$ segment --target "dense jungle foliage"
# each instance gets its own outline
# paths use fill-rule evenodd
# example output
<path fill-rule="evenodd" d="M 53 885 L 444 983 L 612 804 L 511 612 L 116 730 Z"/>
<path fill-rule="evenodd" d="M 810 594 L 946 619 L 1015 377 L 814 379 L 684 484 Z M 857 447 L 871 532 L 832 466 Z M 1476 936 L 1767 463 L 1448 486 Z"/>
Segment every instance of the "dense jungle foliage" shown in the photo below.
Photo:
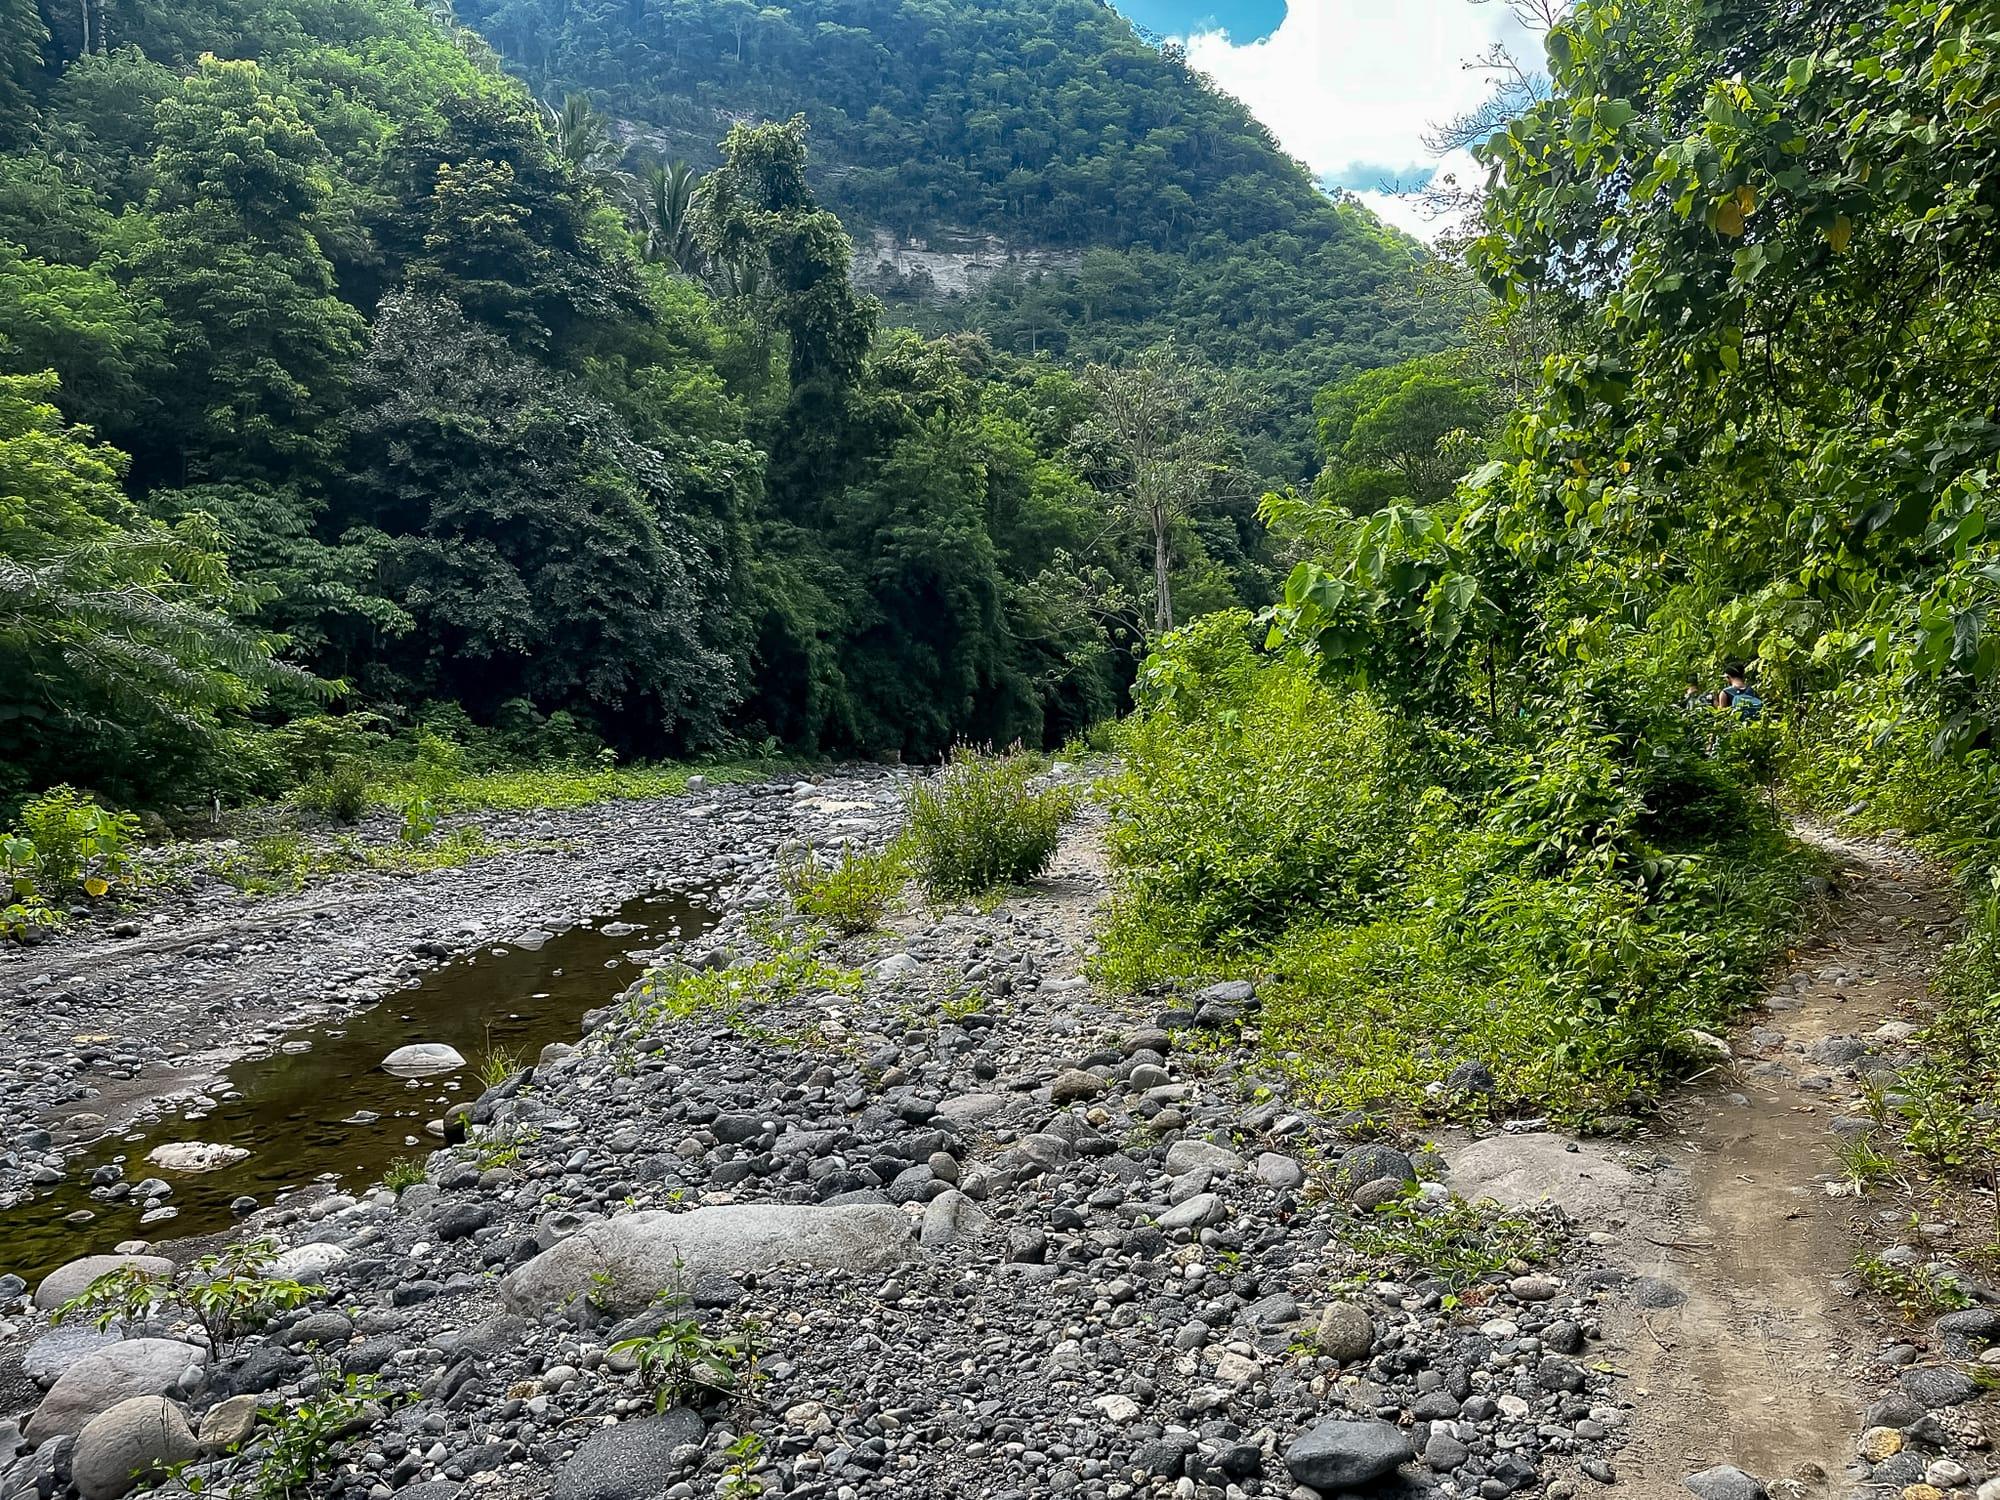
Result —
<path fill-rule="evenodd" d="M 1416 247 L 1356 207 L 1331 201 L 1238 102 L 1189 68 L 1176 48 L 1155 48 L 1101 0 L 951 0 L 794 0 L 762 7 L 740 0 L 653 7 L 571 0 L 472 0 L 461 12 L 539 92 L 581 90 L 622 123 L 631 159 L 707 163 L 730 119 L 806 116 L 814 133 L 817 190 L 860 239 L 874 229 L 946 250 L 992 238 L 1009 250 L 1039 252 L 969 294 L 942 295 L 926 276 L 883 279 L 894 316 L 933 331 L 976 329 L 1006 352 L 1118 360 L 1173 334 L 1224 367 L 1255 375 L 1270 397 L 1254 428 L 1260 460 L 1279 477 L 1297 477 L 1308 465 L 1307 409 L 1316 389 L 1357 371 L 1436 349 L 1450 332 L 1434 305 L 1399 290 Z"/>
<path fill-rule="evenodd" d="M 1130 455 L 1089 434 L 1094 397 L 1076 369 L 1003 355 L 982 339 L 898 333 L 850 282 L 850 239 L 809 190 L 804 122 L 732 130 L 706 178 L 642 181 L 609 169 L 601 116 L 538 106 L 474 34 L 392 0 L 216 0 L 55 8 L 4 0 L 0 175 L 0 805 L 61 778 L 129 803 L 271 795 L 418 723 L 524 756 L 744 752 L 937 755 L 956 740 L 1051 743 L 1118 710 L 1134 668 L 1158 540 L 1115 497 Z M 1252 481 L 1226 433 L 1167 537 L 1168 571 L 1189 610 L 1269 597 Z"/>
<path fill-rule="evenodd" d="M 1312 189 L 1242 114 L 1095 5 L 1060 6 L 1061 34 L 1011 8 L 493 10 L 477 18 L 531 79 L 589 84 L 631 135 L 581 97 L 539 105 L 475 34 L 384 0 L 194 0 L 146 13 L 114 0 L 60 12 L 0 3 L 0 645 L 0 802 L 66 778 L 122 802 L 270 795 L 302 782 L 329 812 L 366 800 L 351 764 L 395 737 L 412 763 L 404 815 L 429 828 L 470 755 L 518 800 L 547 790 L 505 759 L 592 761 L 606 789 L 664 785 L 610 763 L 617 755 L 764 752 L 938 755 L 960 740 L 1050 745 L 1135 703 L 1108 786 L 1116 880 L 1100 975 L 1128 989 L 1222 973 L 1257 976 L 1274 1063 L 1354 1106 L 1615 1116 L 1706 1057 L 1809 899 L 1812 864 L 1784 835 L 1776 798 L 1925 837 L 1984 882 L 2000 863 L 2000 528 L 1994 527 L 1999 14 L 1924 0 L 1748 7 L 1711 0 L 1580 0 L 1546 39 L 1550 88 L 1476 147 L 1489 176 L 1473 232 L 1430 260 Z M 963 313 L 997 335 L 906 331 L 859 283 L 839 211 L 902 232 L 943 221 L 1083 252 L 1075 273 L 998 282 Z M 1950 1104 L 1991 1094 L 2000 896 L 1950 970 Z M 67 793 L 36 813 L 93 862 L 122 860 L 131 825 Z M 1710 706 L 1726 667 L 1747 674 L 1762 715 Z M 993 818 L 937 813 L 972 866 Z M 856 905 L 872 907 L 891 872 L 846 870 Z M 666 162 L 722 134 L 706 172 Z"/>
<path fill-rule="evenodd" d="M 1614 1113 L 1705 1052 L 1800 907 L 1800 872 L 1757 785 L 1777 774 L 1804 803 L 1861 824 L 1920 832 L 1986 887 L 2000 851 L 2000 787 L 1994 766 L 2000 563 L 1991 510 L 2000 437 L 1994 394 L 2000 12 L 1912 0 L 1750 8 L 1701 0 L 1580 0 L 1546 40 L 1552 90 L 1476 148 L 1490 178 L 1465 259 L 1498 300 L 1489 333 L 1462 351 L 1354 379 L 1316 403 L 1326 467 L 1312 492 L 1269 495 L 1264 513 L 1297 562 L 1280 603 L 1255 624 L 1219 615 L 1174 636 L 1146 668 L 1116 799 L 1122 886 L 1104 957 L 1106 974 L 1127 985 L 1191 971 L 1268 975 L 1265 1037 L 1306 1082 L 1356 1103 Z M 1911 1111 L 1957 1119 L 1991 1092 L 1997 903 L 1990 900 L 1948 986 L 1946 1089 L 1908 1089 Z M 1743 665 L 1764 706 L 1756 721 L 1706 705 L 1729 664 Z M 1532 350 L 1540 380 L 1509 395 L 1491 360 L 1498 350 Z"/>

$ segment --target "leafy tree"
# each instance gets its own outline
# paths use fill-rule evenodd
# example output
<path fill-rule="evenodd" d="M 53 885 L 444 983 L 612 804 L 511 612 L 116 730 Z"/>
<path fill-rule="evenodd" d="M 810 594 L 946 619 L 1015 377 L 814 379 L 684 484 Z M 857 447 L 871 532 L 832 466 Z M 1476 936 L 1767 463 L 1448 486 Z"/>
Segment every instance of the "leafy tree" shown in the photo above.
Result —
<path fill-rule="evenodd" d="M 330 196 L 325 148 L 256 64 L 207 59 L 160 108 L 150 218 L 123 257 L 135 294 L 159 303 L 168 326 L 172 377 L 162 392 L 166 419 L 152 441 L 157 465 L 177 448 L 180 469 L 210 476 L 286 474 L 327 461 L 344 368 L 359 350 L 363 319 L 335 295 L 332 269 L 312 230 L 313 217 Z"/>
<path fill-rule="evenodd" d="M 1091 366 L 1084 378 L 1097 403 L 1095 414 L 1081 426 L 1076 439 L 1094 481 L 1123 507 L 1126 517 L 1150 542 L 1154 585 L 1153 624 L 1159 634 L 1174 628 L 1170 552 L 1176 525 L 1189 519 L 1220 489 L 1230 472 L 1233 443 L 1230 427 L 1241 397 L 1218 371 L 1170 343 L 1150 348 L 1128 367 Z"/>
<path fill-rule="evenodd" d="M 675 478 L 659 455 L 635 442 L 613 412 L 438 298 L 405 293 L 386 302 L 355 378 L 348 494 L 334 521 L 376 531 L 391 592 L 416 623 L 410 634 L 383 650 L 372 680 L 397 695 L 452 697 L 489 717 L 502 701 L 526 695 L 540 708 L 586 712 L 630 743 L 660 745 L 712 737 L 732 690 L 727 657 L 716 642 L 726 618 L 705 559 L 673 502 Z"/>
<path fill-rule="evenodd" d="M 135 299 L 100 269 L 50 263 L 27 256 L 21 247 L 0 241 L 0 366 L 21 373 L 53 369 L 63 382 L 55 394 L 71 416 L 101 430 L 116 431 L 144 424 L 155 403 L 154 387 L 162 372 L 165 342 L 158 309 Z"/>
<path fill-rule="evenodd" d="M 1709 7 L 1685 13 L 1587 0 L 1547 40 L 1554 93 L 1481 148 L 1497 186 L 1472 262 L 1509 301 L 1555 300 L 1574 311 L 1576 346 L 1558 353 L 1536 410 L 1513 426 L 1508 463 L 1487 474 L 1481 518 L 1542 576 L 1559 581 L 1562 640 L 1632 616 L 1635 594 L 1673 652 L 1751 656 L 1770 688 L 1833 689 L 1852 673 L 1886 673 L 1904 708 L 1936 723 L 1941 749 L 1990 737 L 2000 662 L 1991 495 L 2000 457 L 1990 393 L 2000 229 L 1991 205 L 2000 134 L 1984 108 L 2000 69 L 2000 28 L 1989 9 L 1855 1 L 1807 10 Z"/>
<path fill-rule="evenodd" d="M 449 297 L 468 313 L 529 347 L 547 351 L 575 348 L 597 331 L 646 315 L 628 247 L 614 222 L 607 223 L 574 168 L 555 153 L 537 119 L 517 100 L 482 94 L 451 97 L 440 104 L 440 120 L 411 129 L 400 143 L 393 169 L 398 201 L 378 225 L 381 237 L 415 288 Z"/>
<path fill-rule="evenodd" d="M 139 517 L 118 488 L 125 457 L 64 422 L 52 401 L 56 379 L 45 375 L 0 375 L 0 735 L 1 759 L 31 786 L 66 778 L 134 787 L 134 774 L 148 777 L 154 791 L 176 770 L 175 761 L 208 744 L 235 713 L 256 703 L 270 684 L 292 677 L 273 662 L 267 642 L 231 618 L 238 595 L 212 529 L 196 516 L 171 529 Z M 134 741 L 151 744 L 152 764 L 130 753 Z"/>
<path fill-rule="evenodd" d="M 787 334 L 790 378 L 795 391 L 820 383 L 836 386 L 854 383 L 874 332 L 878 307 L 854 289 L 848 276 L 853 246 L 836 216 L 817 206 L 806 182 L 806 125 L 802 115 L 785 124 L 733 127 L 723 144 L 725 162 L 704 180 L 695 232 L 703 251 L 719 263 L 752 268 L 755 291 L 745 298 L 756 316 Z"/>
<path fill-rule="evenodd" d="M 35 0 L 0 0 L 0 121 L 17 120 L 28 113 L 32 106 L 33 82 L 41 61 L 41 49 L 48 39 L 48 33 Z"/>
<path fill-rule="evenodd" d="M 1492 393 L 1479 381 L 1456 372 L 1444 359 L 1432 356 L 1361 374 L 1321 391 L 1313 405 L 1324 468 L 1322 490 L 1358 509 L 1373 509 L 1392 498 L 1429 505 L 1445 498 L 1480 448 L 1496 413 Z"/>

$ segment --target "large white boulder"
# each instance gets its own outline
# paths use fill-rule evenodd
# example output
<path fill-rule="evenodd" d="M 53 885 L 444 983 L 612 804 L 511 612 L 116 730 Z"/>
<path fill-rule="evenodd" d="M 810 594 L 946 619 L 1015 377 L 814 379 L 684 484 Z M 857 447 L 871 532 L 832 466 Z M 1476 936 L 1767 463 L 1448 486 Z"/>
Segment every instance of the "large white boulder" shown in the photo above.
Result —
<path fill-rule="evenodd" d="M 432 1043 L 418 1043 L 398 1048 L 386 1057 L 381 1065 L 384 1071 L 399 1077 L 421 1077 L 455 1071 L 467 1066 L 466 1059 L 454 1048 L 446 1044 Z"/>
<path fill-rule="evenodd" d="M 901 1209 L 889 1204 L 823 1205 L 745 1204 L 706 1207 L 689 1212 L 642 1211 L 591 1224 L 520 1267 L 502 1283 L 503 1300 L 516 1311 L 532 1314 L 570 1304 L 583 1294 L 616 1311 L 634 1311 L 649 1305 L 660 1291 L 711 1272 L 731 1274 L 785 1265 L 862 1270 L 892 1266 L 915 1254 L 911 1222 Z"/>
<path fill-rule="evenodd" d="M 147 1161 L 164 1170 L 183 1173 L 198 1173 L 216 1170 L 246 1159 L 250 1154 L 248 1149 L 228 1144 L 191 1141 L 165 1143 L 148 1154 Z"/>

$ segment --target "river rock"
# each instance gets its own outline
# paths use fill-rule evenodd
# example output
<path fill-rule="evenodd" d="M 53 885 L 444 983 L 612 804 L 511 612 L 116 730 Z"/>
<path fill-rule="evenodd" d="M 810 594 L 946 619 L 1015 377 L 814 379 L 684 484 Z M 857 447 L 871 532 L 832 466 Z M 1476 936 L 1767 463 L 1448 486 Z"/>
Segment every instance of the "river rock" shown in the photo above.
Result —
<path fill-rule="evenodd" d="M 1212 1192 L 1196 1193 L 1183 1202 L 1168 1209 L 1159 1216 L 1157 1223 L 1159 1229 L 1170 1232 L 1178 1229 L 1202 1227 L 1216 1222 L 1223 1217 L 1225 1210 L 1220 1196 Z"/>
<path fill-rule="evenodd" d="M 118 1324 L 102 1330 L 89 1323 L 67 1322 L 54 1328 L 31 1345 L 22 1358 L 22 1372 L 42 1387 L 50 1385 L 78 1360 L 121 1341 L 124 1335 Z"/>
<path fill-rule="evenodd" d="M 246 1148 L 220 1143 L 192 1142 L 170 1142 L 155 1148 L 145 1159 L 163 1170 L 185 1173 L 200 1173 L 216 1170 L 246 1159 L 250 1153 Z"/>
<path fill-rule="evenodd" d="M 37 1309 L 53 1310 L 85 1290 L 95 1280 L 114 1271 L 128 1267 L 156 1275 L 169 1275 L 174 1269 L 172 1261 L 157 1256 L 100 1254 L 82 1257 L 69 1262 L 49 1273 L 38 1285 L 32 1301 Z"/>
<path fill-rule="evenodd" d="M 435 1043 L 408 1044 L 395 1050 L 384 1059 L 381 1066 L 384 1071 L 399 1077 L 421 1077 L 459 1070 L 466 1066 L 466 1059 L 452 1046 Z"/>
<path fill-rule="evenodd" d="M 342 1246 L 330 1243 L 314 1242 L 288 1249 L 275 1256 L 265 1269 L 265 1274 L 271 1277 L 295 1281 L 305 1285 L 319 1285 L 327 1271 L 348 1258 L 350 1252 Z"/>
<path fill-rule="evenodd" d="M 697 1413 L 677 1407 L 657 1417 L 620 1423 L 599 1430 L 586 1439 L 563 1467 L 549 1500 L 647 1500 L 665 1491 L 675 1450 L 703 1442 L 705 1427 Z"/>
<path fill-rule="evenodd" d="M 531 1314 L 569 1305 L 584 1294 L 615 1311 L 638 1311 L 680 1277 L 692 1280 L 711 1272 L 730 1274 L 798 1263 L 817 1268 L 880 1269 L 910 1258 L 915 1248 L 910 1222 L 900 1209 L 889 1204 L 805 1205 L 747 1204 L 711 1206 L 684 1213 L 648 1210 L 593 1223 L 523 1265 L 502 1283 L 502 1298 L 516 1311 Z"/>
<path fill-rule="evenodd" d="M 80 1432 L 71 1459 L 72 1483 L 84 1500 L 119 1500 L 142 1481 L 168 1465 L 194 1459 L 198 1448 L 180 1407 L 160 1396 L 147 1395 L 125 1399 L 91 1419 Z"/>
<path fill-rule="evenodd" d="M 1341 1157 L 1340 1170 L 1351 1192 L 1378 1182 L 1413 1184 L 1418 1180 L 1414 1167 L 1407 1154 L 1384 1145 L 1372 1143 L 1353 1147 Z"/>
<path fill-rule="evenodd" d="M 989 1227 L 990 1219 L 971 1199 L 958 1189 L 948 1189 L 926 1205 L 919 1236 L 921 1245 L 926 1249 L 940 1249 L 962 1239 L 977 1237 Z"/>
<path fill-rule="evenodd" d="M 1686 1476 L 1682 1483 L 1702 1500 L 1766 1500 L 1767 1491 L 1763 1481 L 1733 1465 L 1724 1464 L 1714 1466 Z"/>
<path fill-rule="evenodd" d="M 1322 1313 L 1316 1331 L 1317 1344 L 1323 1354 L 1344 1363 L 1351 1363 L 1366 1358 L 1373 1350 L 1375 1335 L 1374 1325 L 1367 1311 L 1356 1303 L 1340 1301 L 1328 1305 Z"/>
<path fill-rule="evenodd" d="M 248 1441 L 257 1423 L 261 1402 L 260 1397 L 254 1394 L 240 1394 L 228 1398 L 207 1411 L 200 1421 L 197 1437 L 200 1447 L 210 1452 L 229 1452 L 239 1448 Z"/>
<path fill-rule="evenodd" d="M 28 1422 L 23 1434 L 34 1444 L 58 1434 L 77 1435 L 92 1418 L 135 1396 L 160 1396 L 177 1389 L 184 1376 L 206 1364 L 206 1351 L 174 1340 L 143 1338 L 125 1340 L 75 1361 L 55 1383 Z"/>
<path fill-rule="evenodd" d="M 1227 1148 L 1197 1137 L 1185 1137 L 1176 1141 L 1169 1147 L 1165 1167 L 1169 1175 L 1179 1176 L 1204 1168 L 1219 1174 L 1240 1171 L 1245 1164 L 1241 1156 Z"/>
<path fill-rule="evenodd" d="M 1368 1483 L 1389 1473 L 1416 1455 L 1404 1431 L 1384 1420 L 1322 1420 L 1292 1443 L 1285 1453 L 1285 1462 L 1294 1480 L 1310 1488 L 1328 1492 Z"/>
<path fill-rule="evenodd" d="M 1552 1133 L 1538 1132 L 1515 1135 L 1496 1135 L 1471 1144 L 1459 1151 L 1451 1162 L 1450 1187 L 1468 1203 L 1490 1198 L 1507 1208 L 1525 1208 L 1547 1203 L 1558 1205 L 1577 1218 L 1594 1219 L 1612 1215 L 1630 1197 L 1636 1185 L 1632 1174 L 1589 1144 L 1573 1142 Z"/>
<path fill-rule="evenodd" d="M 1919 1366 L 1904 1371 L 1898 1380 L 1906 1394 L 1926 1408 L 1933 1410 L 1972 1401 L 1979 1393 L 1979 1387 L 1970 1377 L 1955 1369 L 1944 1366 Z"/>

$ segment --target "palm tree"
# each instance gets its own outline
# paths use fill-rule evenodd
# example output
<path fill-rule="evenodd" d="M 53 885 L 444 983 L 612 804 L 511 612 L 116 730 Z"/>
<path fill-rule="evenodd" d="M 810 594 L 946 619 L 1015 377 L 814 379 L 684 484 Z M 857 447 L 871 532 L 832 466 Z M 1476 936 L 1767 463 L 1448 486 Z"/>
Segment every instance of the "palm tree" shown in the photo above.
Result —
<path fill-rule="evenodd" d="M 617 166 L 622 152 L 612 134 L 609 119 L 597 111 L 583 95 L 566 94 L 560 107 L 543 102 L 544 116 L 558 155 L 585 181 L 614 197 L 630 182 L 628 176 Z"/>
<path fill-rule="evenodd" d="M 677 159 L 669 164 L 649 166 L 640 180 L 639 216 L 643 235 L 643 251 L 647 261 L 672 263 L 681 273 L 700 279 L 706 272 L 709 262 L 694 233 L 694 201 L 700 178 L 686 161 Z"/>

